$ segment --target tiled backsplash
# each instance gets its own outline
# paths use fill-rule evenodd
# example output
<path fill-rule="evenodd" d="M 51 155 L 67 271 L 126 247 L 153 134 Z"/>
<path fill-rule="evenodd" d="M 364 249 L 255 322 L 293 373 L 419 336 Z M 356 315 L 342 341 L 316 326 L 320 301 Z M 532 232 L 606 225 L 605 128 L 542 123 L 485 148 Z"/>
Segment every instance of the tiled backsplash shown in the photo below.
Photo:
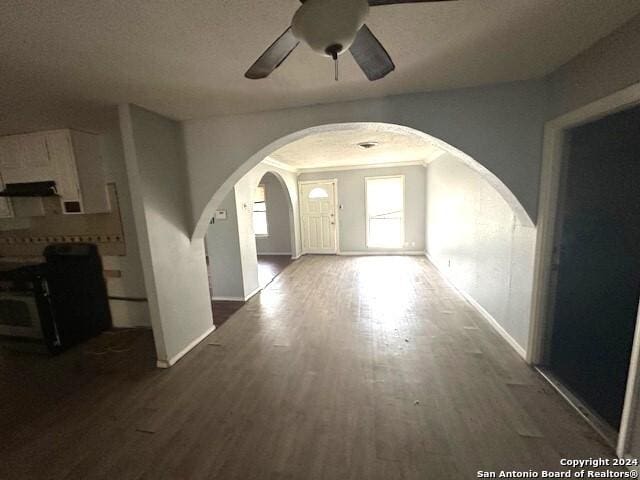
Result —
<path fill-rule="evenodd" d="M 95 214 L 63 215 L 60 211 L 60 203 L 57 198 L 43 198 L 44 215 L 20 219 L 0 219 L 0 256 L 8 257 L 39 256 L 47 245 L 51 243 L 74 243 L 83 242 L 94 243 L 98 245 L 101 255 L 106 256 L 117 256 L 126 254 L 126 248 L 116 188 L 114 184 L 107 185 L 111 206 L 111 212 Z M 11 229 L 14 224 L 17 229 Z"/>

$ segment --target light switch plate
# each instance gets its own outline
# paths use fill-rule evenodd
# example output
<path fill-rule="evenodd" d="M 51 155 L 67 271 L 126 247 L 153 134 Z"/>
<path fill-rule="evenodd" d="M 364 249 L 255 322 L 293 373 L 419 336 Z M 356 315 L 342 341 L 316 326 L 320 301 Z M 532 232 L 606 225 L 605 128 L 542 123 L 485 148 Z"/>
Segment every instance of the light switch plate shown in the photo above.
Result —
<path fill-rule="evenodd" d="M 217 220 L 226 220 L 227 218 L 227 210 L 225 209 L 220 209 L 215 211 L 214 218 Z"/>

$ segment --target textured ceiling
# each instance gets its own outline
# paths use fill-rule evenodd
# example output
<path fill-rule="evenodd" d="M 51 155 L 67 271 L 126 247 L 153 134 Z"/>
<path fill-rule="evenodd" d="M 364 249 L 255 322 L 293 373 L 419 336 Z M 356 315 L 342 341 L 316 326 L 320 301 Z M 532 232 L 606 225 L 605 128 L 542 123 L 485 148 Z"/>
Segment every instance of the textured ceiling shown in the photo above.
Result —
<path fill-rule="evenodd" d="M 349 55 L 342 56 L 342 81 L 335 83 L 331 61 L 312 53 L 307 46 L 300 46 L 268 80 L 253 81 L 243 78 L 244 70 L 288 26 L 299 0 L 199 0 L 171 1 L 149 0 L 108 1 L 68 0 L 6 0 L 0 4 L 0 112 L 0 133 L 64 121 L 122 102 L 133 102 L 176 119 L 198 118 L 218 114 L 246 112 L 420 91 L 455 88 L 530 78 L 547 74 L 640 12 L 639 0 L 466 0 L 372 8 L 368 24 L 392 55 L 398 69 L 380 82 L 368 83 Z"/>
<path fill-rule="evenodd" d="M 392 128 L 372 128 L 363 123 L 363 127 L 355 125 L 351 128 L 311 134 L 301 139 L 288 144 L 271 154 L 270 158 L 286 164 L 297 169 L 319 168 L 387 164 L 402 162 L 430 161 L 444 152 L 420 136 L 403 131 L 396 131 Z M 357 145 L 362 142 L 378 142 L 377 146 L 366 150 Z"/>

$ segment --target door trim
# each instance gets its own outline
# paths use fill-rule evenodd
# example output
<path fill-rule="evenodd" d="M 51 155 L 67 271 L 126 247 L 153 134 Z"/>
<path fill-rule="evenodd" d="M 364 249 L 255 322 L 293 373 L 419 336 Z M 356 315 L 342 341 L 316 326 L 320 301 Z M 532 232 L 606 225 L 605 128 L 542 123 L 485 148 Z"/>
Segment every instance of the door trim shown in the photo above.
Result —
<path fill-rule="evenodd" d="M 567 130 L 598 119 L 633 106 L 640 104 L 640 82 L 617 92 L 547 122 L 544 128 L 543 153 L 540 184 L 531 313 L 528 346 L 526 359 L 529 364 L 536 365 L 542 364 L 549 349 L 551 336 L 550 321 L 546 314 L 549 304 L 549 283 L 551 276 L 553 247 L 554 243 L 563 149 Z M 622 417 L 616 452 L 620 458 L 628 453 L 640 392 L 640 337 L 639 318 L 637 317 Z"/>
<path fill-rule="evenodd" d="M 301 251 L 300 255 L 311 254 L 324 254 L 335 255 L 340 253 L 339 239 L 340 239 L 339 231 L 340 223 L 339 216 L 338 193 L 338 181 L 336 177 L 331 179 L 322 179 L 299 181 L 298 182 L 299 223 L 302 228 L 302 193 L 301 186 L 306 184 L 329 183 L 333 184 L 334 205 L 335 215 L 335 233 L 334 231 L 335 238 L 334 240 L 335 248 L 333 252 L 322 251 L 322 252 L 304 249 L 304 241 L 302 237 L 302 230 L 301 233 Z"/>

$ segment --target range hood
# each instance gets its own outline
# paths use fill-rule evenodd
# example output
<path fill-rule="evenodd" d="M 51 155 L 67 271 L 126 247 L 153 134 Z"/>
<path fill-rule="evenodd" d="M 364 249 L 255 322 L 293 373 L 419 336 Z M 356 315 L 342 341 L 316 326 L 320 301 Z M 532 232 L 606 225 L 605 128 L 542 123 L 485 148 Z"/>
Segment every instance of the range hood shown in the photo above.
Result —
<path fill-rule="evenodd" d="M 58 195 L 55 181 L 39 181 L 41 182 L 17 183 L 6 183 L 4 191 L 0 191 L 0 197 L 45 197 L 56 196 Z"/>

